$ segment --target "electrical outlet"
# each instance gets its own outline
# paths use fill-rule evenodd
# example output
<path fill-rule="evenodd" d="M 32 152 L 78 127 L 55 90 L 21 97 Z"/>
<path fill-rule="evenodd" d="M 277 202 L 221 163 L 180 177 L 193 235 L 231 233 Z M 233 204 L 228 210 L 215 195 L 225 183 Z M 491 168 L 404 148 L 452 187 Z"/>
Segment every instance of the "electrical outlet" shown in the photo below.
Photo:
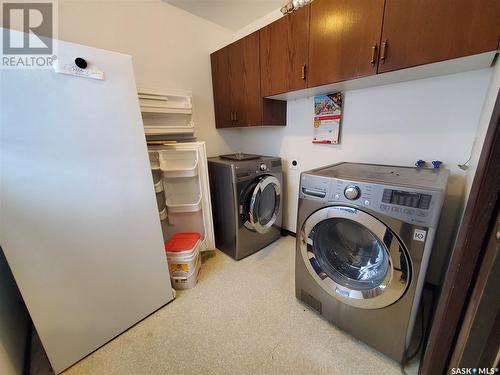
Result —
<path fill-rule="evenodd" d="M 289 169 L 294 170 L 298 170 L 299 164 L 299 163 L 298 159 L 293 158 L 289 160 Z"/>

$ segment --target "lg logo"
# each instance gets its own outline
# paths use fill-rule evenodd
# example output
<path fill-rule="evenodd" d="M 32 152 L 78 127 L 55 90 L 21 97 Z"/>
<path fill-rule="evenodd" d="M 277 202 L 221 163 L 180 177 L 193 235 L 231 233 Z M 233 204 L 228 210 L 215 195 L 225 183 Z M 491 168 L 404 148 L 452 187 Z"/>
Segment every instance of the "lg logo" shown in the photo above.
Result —
<path fill-rule="evenodd" d="M 414 230 L 413 239 L 417 241 L 424 242 L 426 237 L 426 231 L 424 230 L 416 229 Z"/>
<path fill-rule="evenodd" d="M 2 4 L 3 9 L 3 55 L 47 55 L 53 53 L 53 2 L 38 2 L 4 1 Z M 12 32 L 10 29 L 22 31 L 24 33 Z"/>

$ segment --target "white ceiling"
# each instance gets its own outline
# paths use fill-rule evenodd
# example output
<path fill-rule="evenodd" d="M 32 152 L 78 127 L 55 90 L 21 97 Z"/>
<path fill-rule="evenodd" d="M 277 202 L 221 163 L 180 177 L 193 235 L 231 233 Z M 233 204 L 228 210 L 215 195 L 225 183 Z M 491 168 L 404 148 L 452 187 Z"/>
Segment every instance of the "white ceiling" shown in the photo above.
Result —
<path fill-rule="evenodd" d="M 233 31 L 237 31 L 256 20 L 275 10 L 280 8 L 282 4 L 287 1 L 281 0 L 162 0 L 168 3 Z"/>

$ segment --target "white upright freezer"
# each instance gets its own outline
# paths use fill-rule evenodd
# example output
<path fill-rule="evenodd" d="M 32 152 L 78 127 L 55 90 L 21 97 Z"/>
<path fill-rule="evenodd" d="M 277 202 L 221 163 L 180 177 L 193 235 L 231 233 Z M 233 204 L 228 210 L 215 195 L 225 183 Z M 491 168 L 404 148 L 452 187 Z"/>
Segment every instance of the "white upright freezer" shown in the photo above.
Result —
<path fill-rule="evenodd" d="M 57 51 L 59 64 L 72 64 L 76 57 L 85 58 L 90 68 L 104 72 L 104 80 L 86 78 L 57 73 L 53 69 L 1 70 L 0 153 L 0 243 L 54 370 L 59 373 L 173 299 L 147 149 L 130 56 L 63 42 L 59 42 Z"/>

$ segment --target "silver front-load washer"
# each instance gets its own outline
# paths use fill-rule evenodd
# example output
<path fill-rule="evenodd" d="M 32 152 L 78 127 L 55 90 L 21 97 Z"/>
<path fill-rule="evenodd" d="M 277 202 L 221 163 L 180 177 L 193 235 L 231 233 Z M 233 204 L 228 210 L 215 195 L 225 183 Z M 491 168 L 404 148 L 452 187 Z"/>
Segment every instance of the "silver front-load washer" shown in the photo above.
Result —
<path fill-rule="evenodd" d="M 340 328 L 399 362 L 403 361 L 411 336 L 417 313 L 429 258 L 445 194 L 449 171 L 441 169 L 423 169 L 352 163 L 341 163 L 302 173 L 300 183 L 296 251 L 296 297 Z"/>
<path fill-rule="evenodd" d="M 279 238 L 281 234 L 282 218 L 282 186 L 283 182 L 281 160 L 280 158 L 247 154 L 232 154 L 208 159 L 208 163 L 215 233 L 216 247 L 237 260 L 241 259 L 263 248 Z"/>

